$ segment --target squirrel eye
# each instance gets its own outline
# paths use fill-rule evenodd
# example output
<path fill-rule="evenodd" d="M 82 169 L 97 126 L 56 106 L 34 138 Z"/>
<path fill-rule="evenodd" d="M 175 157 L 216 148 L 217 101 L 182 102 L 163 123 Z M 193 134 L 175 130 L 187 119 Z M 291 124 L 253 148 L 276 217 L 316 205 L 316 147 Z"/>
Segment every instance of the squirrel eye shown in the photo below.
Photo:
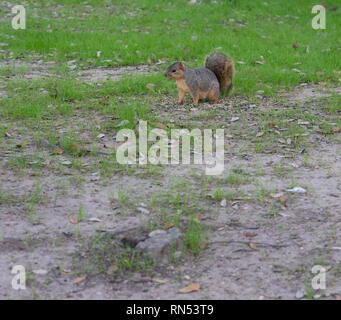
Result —
<path fill-rule="evenodd" d="M 173 71 L 172 69 L 172 72 L 176 72 L 175 68 Z"/>

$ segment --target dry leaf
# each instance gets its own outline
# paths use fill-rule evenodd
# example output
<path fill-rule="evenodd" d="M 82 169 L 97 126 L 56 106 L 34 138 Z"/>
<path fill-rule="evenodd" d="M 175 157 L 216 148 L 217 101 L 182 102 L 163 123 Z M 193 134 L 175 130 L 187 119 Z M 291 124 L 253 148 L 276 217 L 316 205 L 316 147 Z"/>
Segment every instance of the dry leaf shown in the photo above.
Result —
<path fill-rule="evenodd" d="M 173 222 L 168 221 L 167 223 L 166 221 L 165 227 L 168 229 L 174 226 Z"/>
<path fill-rule="evenodd" d="M 291 46 L 295 49 L 297 48 L 301 45 L 297 42 L 296 42 Z"/>
<path fill-rule="evenodd" d="M 150 57 L 148 57 L 147 61 L 149 65 L 153 62 L 152 61 Z"/>
<path fill-rule="evenodd" d="M 86 278 L 86 276 L 82 276 L 77 278 L 75 280 L 74 278 L 73 284 L 77 284 L 84 281 Z"/>
<path fill-rule="evenodd" d="M 257 233 L 255 233 L 245 232 L 245 236 L 246 236 L 250 238 L 257 236 Z"/>
<path fill-rule="evenodd" d="M 154 127 L 162 129 L 166 129 L 168 127 L 162 123 L 154 122 L 153 122 L 150 124 Z"/>
<path fill-rule="evenodd" d="M 73 216 L 72 215 L 69 219 L 69 221 L 73 224 L 77 224 L 78 222 L 78 218 Z"/>
<path fill-rule="evenodd" d="M 105 96 L 103 100 L 103 104 L 106 105 L 107 105 L 109 100 L 109 96 Z"/>
<path fill-rule="evenodd" d="M 23 141 L 23 142 L 17 144 L 16 147 L 18 148 L 22 148 L 26 146 L 27 146 L 27 142 Z"/>
<path fill-rule="evenodd" d="M 204 220 L 208 219 L 208 217 L 204 215 L 200 214 L 201 215 L 197 215 L 194 217 L 198 220 Z"/>
<path fill-rule="evenodd" d="M 71 273 L 71 270 L 67 269 L 63 269 L 61 272 L 61 275 L 67 275 Z"/>
<path fill-rule="evenodd" d="M 200 249 L 203 250 L 207 247 L 207 243 L 205 242 L 201 242 L 199 246 Z"/>
<path fill-rule="evenodd" d="M 281 196 L 280 195 L 279 200 L 282 204 L 286 205 L 287 199 L 285 196 Z"/>
<path fill-rule="evenodd" d="M 54 149 L 51 153 L 51 155 L 59 155 L 63 154 L 63 149 L 59 148 Z"/>
<path fill-rule="evenodd" d="M 159 284 L 163 284 L 168 283 L 166 282 L 168 281 L 164 280 L 153 278 L 152 281 Z"/>
<path fill-rule="evenodd" d="M 196 283 L 194 283 L 187 286 L 188 287 L 183 288 L 178 291 L 180 293 L 185 293 L 183 294 L 189 293 L 194 291 L 198 291 L 200 288 L 200 284 Z"/>
<path fill-rule="evenodd" d="M 257 249 L 257 245 L 254 243 L 250 243 L 249 246 L 253 249 Z"/>
<path fill-rule="evenodd" d="M 335 133 L 337 133 L 341 131 L 341 128 L 336 126 L 334 127 L 332 127 L 332 131 Z"/>
<path fill-rule="evenodd" d="M 255 135 L 258 137 L 260 137 L 264 135 L 264 132 L 259 132 Z"/>

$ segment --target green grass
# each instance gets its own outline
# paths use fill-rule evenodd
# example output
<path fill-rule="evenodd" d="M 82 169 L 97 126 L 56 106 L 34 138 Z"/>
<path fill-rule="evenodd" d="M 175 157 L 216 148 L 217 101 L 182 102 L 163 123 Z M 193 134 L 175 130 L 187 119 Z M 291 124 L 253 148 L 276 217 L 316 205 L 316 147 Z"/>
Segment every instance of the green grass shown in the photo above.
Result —
<path fill-rule="evenodd" d="M 81 251 L 85 253 L 88 259 L 83 259 L 77 255 L 74 255 L 73 260 L 74 266 L 79 274 L 90 273 L 94 274 L 103 273 L 110 276 L 115 276 L 118 274 L 125 274 L 139 271 L 140 272 L 145 272 L 150 271 L 151 268 L 155 266 L 154 260 L 144 255 L 140 252 L 120 243 L 118 243 L 108 234 L 101 235 L 94 235 L 89 238 L 91 239 L 83 239 L 80 243 Z"/>
<path fill-rule="evenodd" d="M 323 30 L 314 30 L 311 26 L 312 15 L 311 10 L 316 3 L 310 0 L 268 1 L 266 6 L 263 0 L 247 1 L 200 1 L 200 4 L 188 5 L 188 0 L 178 0 L 170 2 L 153 0 L 119 1 L 89 0 L 86 5 L 79 1 L 48 1 L 26 2 L 27 20 L 26 30 L 14 30 L 6 19 L 0 21 L 0 33 L 9 45 L 5 48 L 14 53 L 12 58 L 25 57 L 30 60 L 38 56 L 46 60 L 63 62 L 74 59 L 79 68 L 95 65 L 114 66 L 147 63 L 148 58 L 153 62 L 166 58 L 170 61 L 183 60 L 191 66 L 201 66 L 206 54 L 218 50 L 229 54 L 237 61 L 244 61 L 244 65 L 236 64 L 236 94 L 251 94 L 258 90 L 264 90 L 266 94 L 272 94 L 282 87 L 290 87 L 298 82 L 337 81 L 339 76 L 332 70 L 340 70 L 341 36 L 340 10 L 327 11 L 327 28 Z M 167 87 L 167 80 L 159 78 L 157 82 L 162 90 Z M 254 64 L 261 56 L 265 58 L 265 65 Z M 304 75 L 290 71 L 293 67 L 302 71 Z M 291 48 L 294 42 L 301 44 L 297 49 Z M 335 2 L 324 1 L 327 8 Z M 8 53 L 1 53 L 3 58 L 8 58 Z M 97 58 L 97 51 L 101 51 L 101 55 Z M 135 87 L 129 86 L 129 92 Z"/>

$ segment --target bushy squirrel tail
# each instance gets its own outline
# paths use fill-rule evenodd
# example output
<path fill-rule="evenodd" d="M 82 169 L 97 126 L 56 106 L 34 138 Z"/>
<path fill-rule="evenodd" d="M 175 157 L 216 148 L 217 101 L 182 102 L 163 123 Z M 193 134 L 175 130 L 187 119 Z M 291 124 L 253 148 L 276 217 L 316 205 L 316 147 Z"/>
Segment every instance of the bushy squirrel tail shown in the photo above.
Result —
<path fill-rule="evenodd" d="M 205 62 L 205 67 L 209 69 L 214 72 L 219 82 L 220 86 L 220 92 L 224 94 L 229 94 L 233 89 L 233 83 L 232 83 L 234 75 L 234 65 L 232 59 L 225 55 L 221 53 L 214 53 L 206 57 Z"/>

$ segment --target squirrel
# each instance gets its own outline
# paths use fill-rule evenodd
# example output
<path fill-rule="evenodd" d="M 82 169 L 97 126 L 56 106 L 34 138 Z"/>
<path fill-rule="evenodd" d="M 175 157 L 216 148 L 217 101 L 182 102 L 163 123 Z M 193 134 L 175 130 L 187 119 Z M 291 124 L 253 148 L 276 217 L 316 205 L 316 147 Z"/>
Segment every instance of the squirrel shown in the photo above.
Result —
<path fill-rule="evenodd" d="M 220 94 L 228 94 L 233 88 L 232 82 L 234 74 L 234 65 L 232 59 L 221 53 L 215 53 L 206 57 L 205 62 L 205 68 L 194 68 L 194 69 L 187 67 L 181 62 L 176 62 L 167 68 L 165 75 L 168 79 L 176 80 L 178 89 L 178 104 L 182 104 L 182 102 L 186 93 L 190 93 L 193 100 L 193 105 L 197 105 L 199 100 L 208 99 L 214 103 L 218 102 Z"/>

